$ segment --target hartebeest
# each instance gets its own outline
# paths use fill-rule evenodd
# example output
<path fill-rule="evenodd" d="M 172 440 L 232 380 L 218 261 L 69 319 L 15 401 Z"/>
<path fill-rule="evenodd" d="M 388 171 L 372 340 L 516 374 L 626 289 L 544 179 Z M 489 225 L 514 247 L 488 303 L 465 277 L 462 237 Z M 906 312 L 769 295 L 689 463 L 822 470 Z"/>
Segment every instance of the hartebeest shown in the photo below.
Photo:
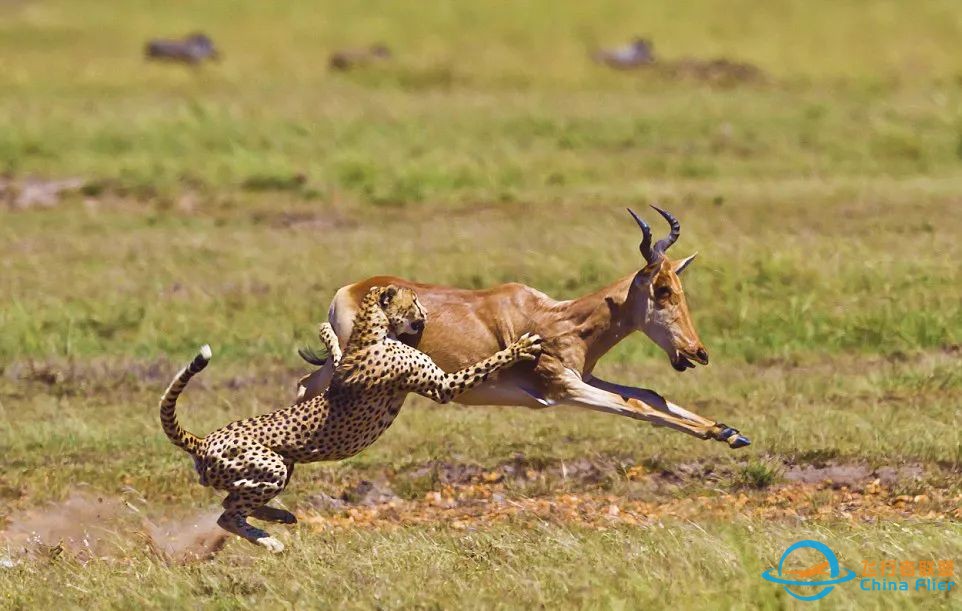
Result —
<path fill-rule="evenodd" d="M 700 438 L 725 441 L 734 449 L 751 443 L 735 429 L 701 416 L 668 401 L 654 391 L 607 382 L 591 375 L 596 363 L 611 348 L 634 331 L 641 330 L 666 352 L 674 369 L 681 371 L 708 363 L 708 354 L 694 327 L 679 277 L 696 255 L 675 261 L 665 254 L 680 236 L 680 223 L 670 213 L 653 206 L 670 224 L 670 234 L 653 245 L 649 225 L 629 209 L 642 232 L 640 247 L 646 266 L 595 292 L 575 300 L 557 301 L 530 287 L 515 282 L 483 290 L 468 290 L 421 283 L 380 275 L 338 289 L 329 309 L 329 320 L 343 346 L 350 336 L 353 318 L 365 293 L 373 286 L 390 284 L 413 288 L 427 311 L 427 324 L 416 334 L 399 338 L 427 354 L 446 371 L 458 370 L 502 349 L 527 332 L 543 337 L 543 352 L 536 363 L 518 365 L 456 400 L 466 405 L 516 405 L 538 408 L 560 405 L 572 405 L 648 421 L 655 425 L 670 427 Z M 331 367 L 311 352 L 302 350 L 302 358 L 322 368 L 300 380 L 299 396 L 308 399 L 323 392 L 330 379 Z"/>
<path fill-rule="evenodd" d="M 182 39 L 153 39 L 148 41 L 145 46 L 145 55 L 147 59 L 165 61 L 177 62 L 196 65 L 206 60 L 220 60 L 220 55 L 211 39 L 205 34 L 197 32 L 186 36 Z"/>

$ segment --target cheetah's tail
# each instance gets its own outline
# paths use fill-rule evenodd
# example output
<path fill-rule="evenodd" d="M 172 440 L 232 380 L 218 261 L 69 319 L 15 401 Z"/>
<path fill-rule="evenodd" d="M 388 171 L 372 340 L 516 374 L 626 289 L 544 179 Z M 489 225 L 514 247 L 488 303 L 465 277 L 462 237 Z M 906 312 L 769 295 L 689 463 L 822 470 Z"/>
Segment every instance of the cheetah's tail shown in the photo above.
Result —
<path fill-rule="evenodd" d="M 183 429 L 178 422 L 176 414 L 176 402 L 179 396 L 191 378 L 206 367 L 212 355 L 210 345 L 204 345 L 192 361 L 178 372 L 162 396 L 160 403 L 160 417 L 164 431 L 172 443 L 192 454 L 196 453 L 200 440 L 197 436 Z"/>

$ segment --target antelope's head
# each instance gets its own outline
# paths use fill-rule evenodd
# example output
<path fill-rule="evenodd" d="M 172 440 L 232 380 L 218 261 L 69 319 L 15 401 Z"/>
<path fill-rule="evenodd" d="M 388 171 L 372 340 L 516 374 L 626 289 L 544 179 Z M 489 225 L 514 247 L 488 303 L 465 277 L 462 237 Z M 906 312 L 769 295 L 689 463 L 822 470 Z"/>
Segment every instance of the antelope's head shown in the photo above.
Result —
<path fill-rule="evenodd" d="M 652 205 L 671 226 L 669 235 L 652 245 L 651 231 L 649 225 L 632 211 L 627 209 L 642 230 L 643 238 L 639 247 L 647 265 L 636 274 L 633 282 L 635 326 L 646 334 L 666 352 L 674 369 L 680 372 L 695 367 L 694 363 L 708 365 L 708 354 L 695 329 L 679 276 L 694 259 L 697 253 L 681 260 L 671 260 L 665 252 L 673 245 L 680 235 L 680 223 L 673 215 Z"/>

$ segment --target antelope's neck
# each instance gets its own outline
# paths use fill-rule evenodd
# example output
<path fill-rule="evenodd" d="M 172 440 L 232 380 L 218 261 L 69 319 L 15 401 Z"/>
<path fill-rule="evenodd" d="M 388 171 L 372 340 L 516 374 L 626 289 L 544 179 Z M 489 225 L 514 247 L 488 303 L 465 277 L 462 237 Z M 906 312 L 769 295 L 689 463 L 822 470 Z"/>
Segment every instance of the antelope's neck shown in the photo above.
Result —
<path fill-rule="evenodd" d="M 572 326 L 574 333 L 583 345 L 583 374 L 589 373 L 600 358 L 634 330 L 630 293 L 635 274 L 631 274 L 589 295 L 568 302 L 568 321 Z"/>

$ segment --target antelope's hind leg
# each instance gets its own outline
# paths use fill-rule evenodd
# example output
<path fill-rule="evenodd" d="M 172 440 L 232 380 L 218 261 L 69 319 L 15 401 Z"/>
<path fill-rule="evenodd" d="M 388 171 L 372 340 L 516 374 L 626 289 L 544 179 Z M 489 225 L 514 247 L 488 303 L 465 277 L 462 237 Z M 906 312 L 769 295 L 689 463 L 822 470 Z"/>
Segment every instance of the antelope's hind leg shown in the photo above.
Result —
<path fill-rule="evenodd" d="M 218 520 L 218 526 L 251 542 L 263 546 L 273 553 L 283 552 L 284 545 L 266 532 L 249 524 L 246 518 L 253 517 L 274 522 L 295 523 L 297 519 L 287 511 L 267 506 L 268 502 L 278 495 L 285 487 L 288 480 L 288 467 L 281 456 L 262 446 L 256 446 L 231 459 L 229 470 L 240 476 L 227 487 L 229 494 L 222 504 L 225 510 Z"/>

